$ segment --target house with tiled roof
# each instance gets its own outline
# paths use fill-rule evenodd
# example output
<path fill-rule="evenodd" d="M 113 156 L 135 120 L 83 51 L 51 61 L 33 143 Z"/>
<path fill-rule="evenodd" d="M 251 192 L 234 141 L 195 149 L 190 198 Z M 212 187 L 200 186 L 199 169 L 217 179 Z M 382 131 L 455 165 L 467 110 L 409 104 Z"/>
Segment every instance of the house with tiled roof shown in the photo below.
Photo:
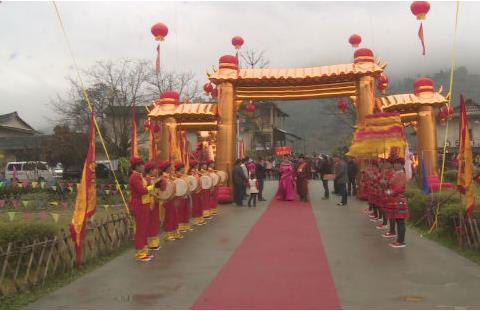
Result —
<path fill-rule="evenodd" d="M 6 114 L 0 115 L 0 172 L 4 172 L 3 171 L 7 162 L 15 161 L 34 160 L 42 160 L 41 149 L 41 145 L 42 139 L 47 135 L 43 135 L 37 131 L 19 116 L 17 112 L 14 112 Z"/>

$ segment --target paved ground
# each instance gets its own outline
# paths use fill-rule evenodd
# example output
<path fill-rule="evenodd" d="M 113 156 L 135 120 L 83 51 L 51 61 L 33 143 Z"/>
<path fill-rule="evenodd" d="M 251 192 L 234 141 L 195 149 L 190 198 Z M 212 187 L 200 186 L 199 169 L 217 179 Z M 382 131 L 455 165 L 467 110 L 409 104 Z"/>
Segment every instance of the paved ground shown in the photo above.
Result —
<path fill-rule="evenodd" d="M 447 249 L 417 235 L 407 230 L 407 249 L 391 249 L 375 228 L 361 212 L 365 203 L 353 200 L 347 208 L 336 206 L 336 196 L 327 201 L 321 201 L 321 184 L 315 181 L 310 184 L 312 204 L 316 219 L 342 308 L 347 309 L 449 309 L 480 308 L 480 297 L 477 293 L 480 283 L 480 267 Z M 230 206 L 222 207 L 222 214 L 211 223 L 198 229 L 183 240 L 164 246 L 155 260 L 146 264 L 132 261 L 133 249 L 104 266 L 28 306 L 29 309 L 189 309 L 239 245 L 265 209 L 266 202 L 255 209 L 241 209 Z M 275 182 L 267 183 L 267 197 L 273 196 Z"/>

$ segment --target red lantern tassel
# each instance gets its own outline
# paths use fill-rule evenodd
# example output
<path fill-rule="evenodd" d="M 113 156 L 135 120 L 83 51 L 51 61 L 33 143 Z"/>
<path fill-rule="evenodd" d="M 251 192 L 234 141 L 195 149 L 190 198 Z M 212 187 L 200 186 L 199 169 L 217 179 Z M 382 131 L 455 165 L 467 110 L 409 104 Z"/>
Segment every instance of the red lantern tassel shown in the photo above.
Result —
<path fill-rule="evenodd" d="M 156 50 L 157 50 L 156 65 L 156 74 L 158 75 L 160 72 L 160 44 L 158 44 Z"/>
<path fill-rule="evenodd" d="M 426 50 L 425 47 L 424 37 L 423 28 L 423 23 L 421 22 L 418 33 L 418 36 L 421 42 L 423 50 L 422 53 L 422 55 L 425 55 Z"/>

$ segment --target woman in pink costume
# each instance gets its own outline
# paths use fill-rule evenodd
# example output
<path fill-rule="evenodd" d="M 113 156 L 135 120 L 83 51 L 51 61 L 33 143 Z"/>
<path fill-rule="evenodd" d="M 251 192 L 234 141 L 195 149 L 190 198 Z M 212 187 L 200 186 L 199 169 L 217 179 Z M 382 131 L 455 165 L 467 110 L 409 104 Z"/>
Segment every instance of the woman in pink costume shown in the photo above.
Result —
<path fill-rule="evenodd" d="M 294 176 L 293 178 L 294 169 L 292 163 L 288 160 L 288 156 L 284 156 L 284 160 L 281 163 L 279 167 L 279 172 L 281 176 L 279 182 L 279 187 L 276 196 L 277 200 L 291 201 L 295 200 L 296 195 L 294 185 Z"/>

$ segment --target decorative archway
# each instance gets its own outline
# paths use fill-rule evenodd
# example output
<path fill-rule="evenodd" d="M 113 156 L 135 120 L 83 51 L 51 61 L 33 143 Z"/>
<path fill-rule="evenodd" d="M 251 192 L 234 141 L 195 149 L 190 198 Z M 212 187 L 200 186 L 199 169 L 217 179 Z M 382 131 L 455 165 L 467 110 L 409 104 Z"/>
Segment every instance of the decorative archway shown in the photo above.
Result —
<path fill-rule="evenodd" d="M 354 63 L 304 68 L 272 69 L 242 69 L 238 67 L 238 57 L 230 55 L 221 56 L 219 60 L 219 69 L 208 75 L 209 80 L 218 86 L 218 123 L 216 167 L 230 173 L 235 159 L 236 143 L 235 135 L 236 131 L 236 113 L 241 103 L 246 100 L 296 100 L 341 97 L 351 97 L 357 109 L 357 122 L 361 122 L 369 114 L 373 113 L 375 102 L 375 77 L 382 74 L 384 67 L 375 62 L 373 52 L 369 49 L 364 48 L 354 51 Z"/>

